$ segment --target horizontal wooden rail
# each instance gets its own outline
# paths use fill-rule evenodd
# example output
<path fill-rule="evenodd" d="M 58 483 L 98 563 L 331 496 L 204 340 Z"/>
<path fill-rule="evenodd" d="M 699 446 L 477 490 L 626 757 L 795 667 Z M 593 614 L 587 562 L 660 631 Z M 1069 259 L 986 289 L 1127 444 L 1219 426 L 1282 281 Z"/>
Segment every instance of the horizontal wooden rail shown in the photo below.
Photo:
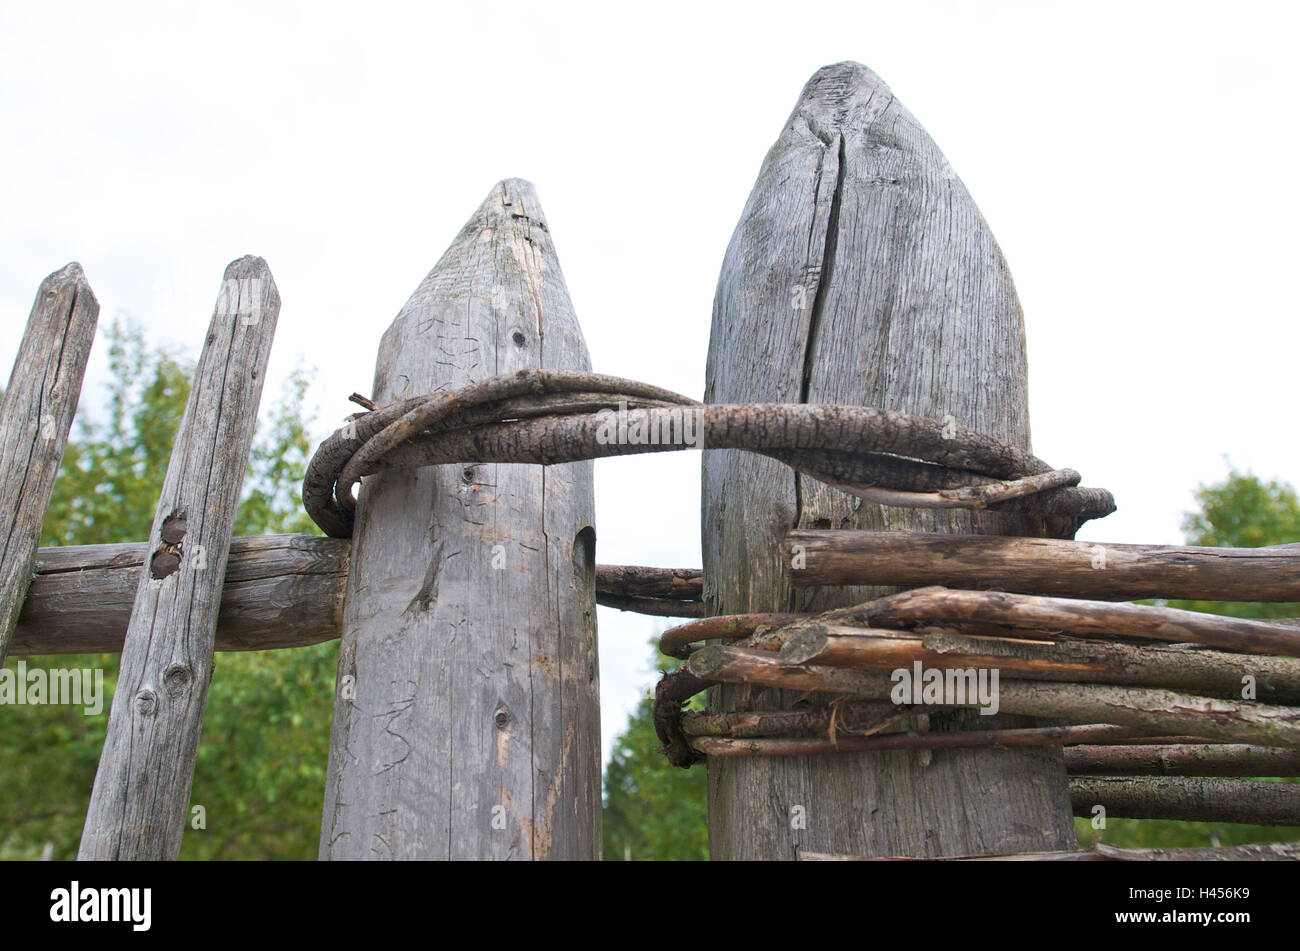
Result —
<path fill-rule="evenodd" d="M 1012 853 L 993 855 L 914 857 L 907 856 L 871 857 L 799 851 L 799 861 L 864 861 L 887 862 L 968 861 L 1124 861 L 1129 862 L 1152 861 L 1300 861 L 1300 842 L 1283 842 L 1214 847 L 1129 849 L 1109 846 L 1097 841 L 1088 850 Z"/>
<path fill-rule="evenodd" d="M 822 530 L 798 530 L 786 535 L 785 546 L 791 584 L 801 587 L 823 585 L 930 585 L 1109 600 L 1173 598 L 1225 601 L 1300 602 L 1300 543 L 1251 549 L 1097 543 L 1044 538 L 946 535 L 930 533 Z"/>
<path fill-rule="evenodd" d="M 1300 826 L 1300 784 L 1242 779 L 1140 776 L 1136 777 L 1070 777 L 1069 784 L 1071 802 L 1076 816 L 1091 818 L 1097 806 L 1104 807 L 1107 818 L 1169 819 L 1187 821 L 1224 822 L 1270 825 Z"/>
<path fill-rule="evenodd" d="M 873 627 L 928 626 L 938 623 L 972 622 L 994 633 L 1005 634 L 1011 629 L 1035 633 L 1023 636 L 1039 637 L 1045 632 L 1067 632 L 1073 635 L 1115 636 L 1180 643 L 1194 643 L 1231 651 L 1300 657 L 1300 623 L 1295 619 L 1254 619 L 1215 615 L 1165 607 L 984 591 L 964 591 L 928 586 L 892 595 L 850 611 L 864 615 L 858 619 Z"/>
<path fill-rule="evenodd" d="M 786 664 L 815 664 L 890 671 L 900 668 L 910 669 L 918 659 L 927 668 L 997 668 L 1006 676 L 1018 679 L 1158 687 L 1181 690 L 1199 695 L 1241 699 L 1245 674 L 1254 678 L 1257 692 L 1253 699 L 1282 704 L 1300 704 L 1300 658 L 1252 655 L 1170 645 L 1140 645 L 1084 639 L 1044 641 L 964 635 L 936 628 L 909 632 L 817 625 L 800 630 L 784 641 L 780 655 Z"/>
<path fill-rule="evenodd" d="M 257 650 L 304 646 L 339 637 L 342 598 L 348 567 L 349 542 L 306 535 L 234 538 L 229 556 L 216 633 L 217 651 Z M 144 543 L 42 548 L 37 553 L 35 575 L 14 636 L 13 654 L 95 653 L 120 651 L 148 548 Z"/>
<path fill-rule="evenodd" d="M 239 651 L 302 647 L 340 637 L 343 592 L 347 579 L 350 540 L 300 534 L 235 538 L 230 549 L 216 635 L 216 651 Z M 40 548 L 36 555 L 35 573 L 9 651 L 15 655 L 120 652 L 148 546 L 142 543 Z M 600 565 L 596 567 L 597 602 L 615 607 L 628 602 L 639 611 L 677 617 L 694 617 L 702 584 L 699 570 Z"/>
<path fill-rule="evenodd" d="M 1199 697 L 1164 689 L 1077 683 L 1063 684 L 1000 678 L 995 692 L 1001 712 L 1084 723 L 1113 723 L 1159 733 L 1194 736 L 1229 742 L 1300 749 L 1300 712 L 1291 707 Z M 700 683 L 736 683 L 754 686 L 840 694 L 863 700 L 889 699 L 894 683 L 890 674 L 880 671 L 816 665 L 786 665 L 774 652 L 710 644 L 693 653 L 685 668 Z M 978 706 L 969 695 L 959 706 Z"/>
<path fill-rule="evenodd" d="M 1214 777 L 1300 777 L 1300 751 L 1240 744 L 1151 744 L 1126 746 L 1081 745 L 1065 748 L 1064 755 L 1067 771 L 1072 775 L 1110 776 L 1129 775 L 1151 776 L 1158 775 Z"/>

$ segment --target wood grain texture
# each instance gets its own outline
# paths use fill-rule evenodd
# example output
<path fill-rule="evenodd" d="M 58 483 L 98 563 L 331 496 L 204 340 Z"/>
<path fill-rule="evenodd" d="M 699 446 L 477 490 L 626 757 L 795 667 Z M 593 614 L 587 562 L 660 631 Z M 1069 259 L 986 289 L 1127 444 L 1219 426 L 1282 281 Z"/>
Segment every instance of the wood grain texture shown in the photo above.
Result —
<path fill-rule="evenodd" d="M 800 568 L 789 572 L 793 586 L 885 584 L 904 586 L 932 585 L 1111 600 L 1162 598 L 1237 601 L 1300 602 L 1300 544 L 1256 548 L 1198 547 L 1081 542 L 1061 539 L 946 535 L 932 533 L 851 531 L 796 531 L 786 537 L 787 564 L 792 564 L 795 551 L 802 555 Z"/>
<path fill-rule="evenodd" d="M 233 538 L 227 564 L 215 637 L 216 651 L 263 650 L 306 646 L 339 637 L 350 547 L 347 540 L 295 534 Z M 96 653 L 121 651 L 149 547 L 145 543 L 40 548 L 36 555 L 33 580 L 10 647 L 13 654 Z"/>
<path fill-rule="evenodd" d="M 600 744 L 595 609 L 592 462 L 547 466 L 517 464 L 446 465 L 386 471 L 363 480 L 353 540 L 320 849 L 322 859 L 593 859 L 600 855 Z M 380 344 L 373 396 L 380 403 L 451 389 L 524 368 L 589 369 L 589 361 L 544 217 L 531 184 L 509 179 L 497 185 L 400 312 Z"/>
<path fill-rule="evenodd" d="M 264 260 L 249 255 L 228 265 L 164 480 L 149 540 L 150 564 L 141 574 L 126 636 L 103 749 L 95 779 L 79 852 L 80 859 L 115 860 L 175 859 L 180 851 L 208 687 L 213 671 L 214 638 L 228 552 L 280 304 L 279 292 Z"/>
<path fill-rule="evenodd" d="M 215 638 L 216 651 L 270 650 L 307 646 L 340 637 L 350 549 L 350 540 L 299 534 L 233 538 L 228 560 Z M 34 577 L 13 636 L 10 653 L 16 655 L 120 652 L 149 546 L 144 542 L 39 548 L 32 569 Z M 701 582 L 699 570 L 596 565 L 595 573 L 598 603 L 658 616 L 690 616 L 703 606 L 697 599 Z"/>
<path fill-rule="evenodd" d="M 725 257 L 715 299 L 706 382 L 705 402 L 817 402 L 869 405 L 945 419 L 1029 450 L 1023 320 L 1009 272 L 986 223 L 935 144 L 874 72 L 856 63 L 824 67 L 808 82 L 783 132 L 766 157 Z M 1075 842 L 1060 751 L 991 750 L 746 760 L 737 757 L 709 765 L 710 848 L 714 859 L 795 858 L 800 850 L 876 855 L 925 855 L 1069 849 Z M 881 589 L 791 589 L 781 543 L 794 528 L 908 530 L 963 534 L 1070 535 L 1073 523 L 992 512 L 914 511 L 861 503 L 769 459 L 731 451 L 703 453 L 703 547 L 706 597 L 713 612 L 811 611 L 868 600 Z M 761 689 L 727 687 L 714 692 L 714 709 L 776 708 L 780 701 Z M 801 806 L 807 828 L 791 828 L 794 806 Z M 1011 717 L 996 725 L 1024 725 Z"/>
<path fill-rule="evenodd" d="M 99 306 L 79 264 L 74 262 L 46 277 L 38 290 L 0 409 L 0 666 L 4 663 L 26 594 L 43 521 L 66 445 L 96 328 Z"/>

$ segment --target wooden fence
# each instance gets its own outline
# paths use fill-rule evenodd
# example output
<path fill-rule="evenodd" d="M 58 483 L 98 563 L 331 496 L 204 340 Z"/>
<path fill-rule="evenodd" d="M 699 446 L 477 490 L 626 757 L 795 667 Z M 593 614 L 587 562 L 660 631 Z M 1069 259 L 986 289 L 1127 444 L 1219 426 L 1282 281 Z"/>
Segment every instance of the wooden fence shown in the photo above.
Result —
<path fill-rule="evenodd" d="M 711 851 L 716 859 L 1030 854 L 1075 858 L 1075 813 L 1300 824 L 1300 786 L 1242 778 L 1300 774 L 1300 622 L 1229 619 L 1119 603 L 1141 597 L 1300 602 L 1300 545 L 1248 550 L 1072 542 L 1079 523 L 1114 509 L 1109 495 L 1029 455 L 1022 314 L 1008 272 L 985 222 L 931 139 L 871 71 L 842 63 L 812 77 L 762 169 L 727 252 L 715 304 L 704 405 L 648 385 L 593 375 L 544 215 L 528 182 L 499 182 L 404 306 L 381 341 L 371 401 L 321 446 L 303 490 L 307 508 L 331 536 L 230 537 L 281 300 L 265 261 L 242 257 L 226 269 L 147 543 L 36 549 L 78 397 L 99 307 L 77 264 L 50 275 L 38 292 L 0 418 L 0 519 L 8 530 L 0 561 L 0 655 L 121 651 L 122 665 L 79 853 L 84 859 L 175 858 L 179 850 L 215 650 L 265 650 L 341 640 L 319 857 L 595 859 L 600 855 L 599 705 L 595 605 L 695 620 L 664 635 L 663 650 L 686 662 L 659 686 L 655 722 L 673 764 L 709 763 Z M 686 442 L 601 438 L 613 408 L 653 433 L 694 418 L 704 438 L 704 570 L 596 565 L 592 458 L 690 447 Z M 973 703 L 890 702 L 893 669 L 1000 671 L 999 714 L 983 717 Z M 1296 858 L 1292 845 L 1225 852 L 1222 857 Z M 684 699 L 709 688 L 708 711 L 682 713 Z"/>

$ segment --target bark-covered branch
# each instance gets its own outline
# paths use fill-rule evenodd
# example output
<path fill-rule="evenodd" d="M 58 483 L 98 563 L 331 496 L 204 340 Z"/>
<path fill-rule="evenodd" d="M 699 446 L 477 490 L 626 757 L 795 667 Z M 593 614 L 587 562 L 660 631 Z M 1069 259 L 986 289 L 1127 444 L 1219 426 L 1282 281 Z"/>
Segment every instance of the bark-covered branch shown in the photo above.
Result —
<path fill-rule="evenodd" d="M 801 851 L 798 857 L 802 861 L 1091 861 L 1151 862 L 1156 861 L 1300 861 L 1300 842 L 1263 843 L 1218 847 L 1128 849 L 1110 846 L 1098 842 L 1086 850 L 1011 853 L 996 855 L 976 855 L 921 857 L 900 856 L 888 857 L 868 857 Z"/>
<path fill-rule="evenodd" d="M 1077 723 L 1116 723 L 1155 733 L 1196 736 L 1227 741 L 1300 749 L 1300 709 L 1203 697 L 1162 689 L 1075 683 L 1034 682 L 999 678 L 996 690 L 996 706 L 1002 712 L 1064 720 Z M 716 681 L 841 694 L 861 699 L 882 699 L 890 696 L 894 680 L 884 672 L 815 665 L 786 665 L 773 653 L 747 648 L 709 645 L 693 653 L 685 668 L 702 681 Z M 945 697 L 943 702 L 978 708 L 986 703 L 971 691 L 959 698 Z"/>
<path fill-rule="evenodd" d="M 1161 744 L 1155 745 L 1113 746 L 1083 745 L 1070 747 L 1065 750 L 1066 769 L 1074 775 L 1165 775 L 1235 777 L 1300 777 L 1300 751 L 1239 744 Z"/>
<path fill-rule="evenodd" d="M 1281 621 L 1237 618 L 1163 607 L 994 592 L 956 590 L 939 587 L 927 587 L 899 593 L 859 607 L 853 615 L 861 622 L 888 627 L 921 625 L 944 621 L 963 621 L 1043 632 L 1065 632 L 1081 635 L 1109 635 L 1177 643 L 1192 642 L 1233 651 L 1300 656 L 1300 627 Z"/>
<path fill-rule="evenodd" d="M 1046 538 L 944 535 L 935 533 L 799 530 L 786 536 L 787 563 L 799 565 L 789 573 L 794 586 L 841 585 L 930 585 L 1115 601 L 1154 598 L 1176 598 L 1231 601 L 1300 602 L 1300 544 L 1255 548 L 1224 548 L 1098 543 Z"/>
<path fill-rule="evenodd" d="M 849 490 L 874 491 L 885 487 L 902 493 L 893 502 L 921 507 L 1024 507 L 1085 518 L 1101 517 L 1114 510 L 1114 500 L 1106 490 L 1078 488 L 1078 473 L 1054 469 L 1022 449 L 947 420 L 867 406 L 806 403 L 699 404 L 684 397 L 633 381 L 577 371 L 532 370 L 503 375 L 449 392 L 403 401 L 357 417 L 322 443 L 309 466 L 302 497 L 309 513 L 329 535 L 348 536 L 356 503 L 352 493 L 361 478 L 384 469 L 428 466 L 447 463 L 502 462 L 550 465 L 620 455 L 698 448 L 737 448 L 780 457 L 799 471 Z M 908 485 L 850 484 L 816 468 L 824 452 L 893 456 L 984 475 L 988 484 L 912 494 Z M 518 415 L 516 403 L 546 396 L 555 398 L 548 415 Z M 602 394 L 606 406 L 594 409 Z M 653 405 L 632 406 L 639 400 Z"/>
<path fill-rule="evenodd" d="M 998 668 L 1004 675 L 1021 679 L 1160 687 L 1241 700 L 1247 683 L 1255 688 L 1252 698 L 1282 704 L 1300 703 L 1300 658 L 1252 655 L 1173 645 L 1141 645 L 1085 639 L 1036 640 L 966 635 L 938 628 L 921 628 L 911 631 L 815 625 L 790 634 L 780 651 L 782 662 L 794 664 L 821 664 L 883 670 L 910 667 L 918 659 L 926 668 Z"/>
<path fill-rule="evenodd" d="M 1300 784 L 1239 779 L 1172 777 L 1123 777 L 1087 778 L 1070 778 L 1070 800 L 1077 816 L 1092 817 L 1096 806 L 1103 807 L 1108 818 L 1135 818 L 1300 826 Z"/>

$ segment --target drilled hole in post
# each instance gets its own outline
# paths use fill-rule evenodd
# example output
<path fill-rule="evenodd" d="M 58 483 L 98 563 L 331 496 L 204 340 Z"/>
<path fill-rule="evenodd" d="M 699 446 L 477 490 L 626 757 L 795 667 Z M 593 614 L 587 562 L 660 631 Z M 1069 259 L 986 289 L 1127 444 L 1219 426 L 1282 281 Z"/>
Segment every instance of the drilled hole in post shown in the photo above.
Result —
<path fill-rule="evenodd" d="M 572 553 L 575 576 L 586 589 L 594 589 L 595 579 L 595 566 L 596 562 L 595 549 L 596 535 L 593 527 L 587 526 L 578 532 L 574 539 Z"/>
<path fill-rule="evenodd" d="M 586 634 L 586 653 L 588 672 L 588 682 L 594 690 L 597 686 L 597 669 L 594 613 L 595 602 L 596 533 L 593 526 L 587 526 L 578 532 L 574 539 L 572 549 L 572 562 L 575 580 L 580 587 L 581 595 L 588 600 L 592 613 L 584 627 Z"/>

